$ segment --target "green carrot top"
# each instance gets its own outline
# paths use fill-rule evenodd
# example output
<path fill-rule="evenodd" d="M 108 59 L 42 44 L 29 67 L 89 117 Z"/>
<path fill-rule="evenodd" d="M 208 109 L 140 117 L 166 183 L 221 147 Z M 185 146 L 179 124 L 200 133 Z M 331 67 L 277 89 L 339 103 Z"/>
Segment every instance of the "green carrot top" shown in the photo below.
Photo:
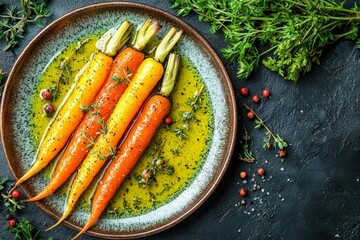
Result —
<path fill-rule="evenodd" d="M 160 94 L 166 97 L 170 95 L 174 88 L 178 73 L 180 64 L 180 59 L 179 55 L 174 53 L 170 53 L 166 68 L 163 79 L 160 91 Z"/>

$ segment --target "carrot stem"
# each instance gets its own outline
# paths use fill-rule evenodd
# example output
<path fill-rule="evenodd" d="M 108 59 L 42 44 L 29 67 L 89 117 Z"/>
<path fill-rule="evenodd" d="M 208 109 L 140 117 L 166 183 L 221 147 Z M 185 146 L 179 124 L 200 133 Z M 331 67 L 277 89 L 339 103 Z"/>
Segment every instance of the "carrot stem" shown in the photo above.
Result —
<path fill-rule="evenodd" d="M 154 21 L 154 22 L 150 19 L 148 18 L 141 27 L 137 33 L 135 42 L 133 48 L 139 51 L 143 50 L 146 45 L 159 30 L 161 27 L 158 21 Z"/>
<path fill-rule="evenodd" d="M 166 35 L 159 44 L 157 48 L 156 49 L 154 59 L 162 63 L 163 63 L 166 57 L 179 40 L 183 32 L 183 30 L 177 31 L 176 28 L 172 27 L 168 32 Z"/>

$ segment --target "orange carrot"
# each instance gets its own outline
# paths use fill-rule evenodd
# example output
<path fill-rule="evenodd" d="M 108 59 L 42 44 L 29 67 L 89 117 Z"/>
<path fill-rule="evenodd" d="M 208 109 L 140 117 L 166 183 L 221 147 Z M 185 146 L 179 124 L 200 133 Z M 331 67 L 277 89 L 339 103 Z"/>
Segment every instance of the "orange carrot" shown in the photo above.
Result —
<path fill-rule="evenodd" d="M 90 184 L 96 175 L 101 169 L 110 157 L 114 155 L 114 152 L 119 141 L 134 117 L 150 93 L 162 76 L 164 71 L 161 63 L 151 58 L 148 58 L 143 61 L 128 87 L 122 95 L 113 112 L 110 116 L 102 133 L 97 140 L 95 144 L 81 165 L 79 170 L 71 187 L 65 206 L 64 213 L 57 223 L 48 229 L 48 230 L 58 225 L 69 215 L 82 194 Z M 159 46 L 166 48 L 160 52 L 167 55 L 167 54 L 178 41 L 183 31 L 178 32 L 173 27 L 160 43 Z M 155 57 L 165 59 L 164 56 L 155 55 Z"/>
<path fill-rule="evenodd" d="M 160 27 L 157 21 L 153 22 L 148 18 L 138 32 L 142 34 L 136 38 L 134 49 L 128 47 L 121 51 L 115 59 L 107 79 L 97 96 L 91 105 L 83 107 L 83 111 L 87 111 L 86 115 L 79 126 L 76 130 L 67 147 L 59 160 L 53 175 L 49 183 L 41 193 L 34 197 L 24 201 L 26 202 L 37 201 L 51 194 L 65 182 L 77 168 L 90 150 L 96 139 L 102 126 L 107 120 L 110 114 L 113 110 L 116 104 L 128 85 L 133 75 L 141 63 L 144 59 L 144 54 L 140 52 L 146 45 L 151 38 L 157 33 Z"/>
<path fill-rule="evenodd" d="M 113 60 L 112 58 L 102 53 L 98 52 L 93 54 L 91 59 L 80 72 L 81 72 L 79 79 L 76 80 L 71 90 L 60 105 L 53 119 L 48 126 L 41 141 L 36 154 L 34 163 L 31 167 L 17 182 L 14 187 L 16 187 L 46 167 L 51 160 L 62 150 L 72 133 L 79 124 L 84 114 L 80 106 L 84 106 L 89 105 L 105 81 L 111 67 Z M 122 48 L 125 43 L 129 39 L 132 26 L 129 22 L 124 22 L 116 32 L 117 42 L 122 44 L 113 44 L 112 47 L 118 48 Z"/>
<path fill-rule="evenodd" d="M 161 92 L 165 95 L 155 95 L 150 98 L 143 107 L 139 116 L 136 120 L 129 133 L 121 146 L 119 151 L 105 172 L 103 177 L 97 187 L 92 203 L 91 213 L 87 223 L 78 235 L 74 239 L 78 237 L 90 228 L 95 223 L 102 213 L 111 199 L 115 194 L 118 188 L 143 154 L 162 121 L 169 114 L 171 107 L 171 103 L 168 97 L 172 90 L 173 89 L 179 65 L 179 57 L 175 54 L 170 54 L 169 61 L 167 69 L 171 68 L 171 71 L 169 75 L 165 74 L 162 89 L 166 88 L 167 89 Z"/>

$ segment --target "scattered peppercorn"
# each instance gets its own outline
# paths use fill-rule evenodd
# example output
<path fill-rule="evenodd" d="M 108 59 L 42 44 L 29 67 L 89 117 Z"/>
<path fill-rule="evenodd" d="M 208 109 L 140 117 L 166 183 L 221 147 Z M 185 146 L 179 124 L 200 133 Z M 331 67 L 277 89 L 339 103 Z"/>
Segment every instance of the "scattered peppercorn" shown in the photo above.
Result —
<path fill-rule="evenodd" d="M 254 117 L 254 113 L 250 111 L 247 113 L 247 118 L 249 119 L 253 119 Z"/>
<path fill-rule="evenodd" d="M 166 117 L 164 121 L 165 121 L 165 124 L 170 125 L 172 122 L 172 118 L 170 117 Z"/>
<path fill-rule="evenodd" d="M 241 171 L 240 176 L 241 179 L 245 179 L 247 177 L 247 173 L 245 171 Z"/>
<path fill-rule="evenodd" d="M 252 100 L 254 103 L 258 103 L 260 100 L 260 98 L 256 95 L 255 94 L 252 98 Z"/>
<path fill-rule="evenodd" d="M 247 193 L 245 188 L 241 188 L 239 192 L 240 196 L 246 196 L 246 192 Z"/>
<path fill-rule="evenodd" d="M 46 103 L 43 107 L 43 111 L 46 116 L 50 117 L 54 114 L 55 110 L 55 108 L 52 104 L 48 103 Z"/>
<path fill-rule="evenodd" d="M 8 221 L 9 228 L 10 227 L 15 227 L 16 225 L 16 219 L 12 219 Z"/>
<path fill-rule="evenodd" d="M 263 97 L 268 98 L 270 95 L 271 94 L 269 90 L 268 89 L 264 89 L 266 90 L 263 90 L 262 95 L 263 93 Z"/>
<path fill-rule="evenodd" d="M 259 176 L 263 176 L 265 172 L 266 171 L 262 168 L 259 168 L 257 169 L 257 173 Z"/>
<path fill-rule="evenodd" d="M 248 88 L 244 87 L 240 89 L 240 94 L 243 96 L 247 96 L 249 93 Z"/>
<path fill-rule="evenodd" d="M 21 197 L 21 192 L 18 190 L 14 190 L 11 192 L 11 196 L 16 199 L 17 199 Z"/>
<path fill-rule="evenodd" d="M 279 157 L 283 158 L 284 157 L 286 156 L 286 151 L 282 149 L 279 151 Z"/>
<path fill-rule="evenodd" d="M 148 171 L 144 171 L 142 175 L 143 179 L 146 180 L 151 176 L 151 173 Z"/>
<path fill-rule="evenodd" d="M 246 205 L 246 202 L 243 198 L 240 203 L 242 204 L 240 205 Z"/>
<path fill-rule="evenodd" d="M 43 99 L 47 100 L 51 99 L 51 94 L 49 90 L 47 89 L 42 89 L 40 92 L 40 98 Z"/>

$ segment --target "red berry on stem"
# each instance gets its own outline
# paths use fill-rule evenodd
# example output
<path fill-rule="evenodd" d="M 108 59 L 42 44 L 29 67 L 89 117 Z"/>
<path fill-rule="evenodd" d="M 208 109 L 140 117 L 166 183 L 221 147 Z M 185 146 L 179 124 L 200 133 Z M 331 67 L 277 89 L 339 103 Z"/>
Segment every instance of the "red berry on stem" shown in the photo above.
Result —
<path fill-rule="evenodd" d="M 260 176 L 264 175 L 265 171 L 263 168 L 258 168 L 257 170 L 257 174 Z"/>
<path fill-rule="evenodd" d="M 252 119 L 254 118 L 254 113 L 250 111 L 247 113 L 247 118 Z"/>
<path fill-rule="evenodd" d="M 239 192 L 240 196 L 246 196 L 246 194 L 247 192 L 245 188 L 241 188 Z"/>
<path fill-rule="evenodd" d="M 286 151 L 282 149 L 279 151 L 279 156 L 281 157 L 285 157 L 286 155 Z"/>
<path fill-rule="evenodd" d="M 16 225 L 16 219 L 12 219 L 8 221 L 9 228 L 10 227 L 15 227 Z"/>
<path fill-rule="evenodd" d="M 263 91 L 262 95 L 263 93 L 263 97 L 268 98 L 270 95 L 271 94 L 269 90 L 267 89 L 263 90 Z"/>
<path fill-rule="evenodd" d="M 249 88 L 244 87 L 240 89 L 240 94 L 243 96 L 247 96 L 249 92 L 248 89 Z"/>
<path fill-rule="evenodd" d="M 170 125 L 172 122 L 172 118 L 170 117 L 166 117 L 164 121 L 165 121 L 165 124 Z"/>
<path fill-rule="evenodd" d="M 241 179 L 245 179 L 247 177 L 247 173 L 244 171 L 243 170 L 240 174 L 240 177 Z"/>
<path fill-rule="evenodd" d="M 252 98 L 252 100 L 254 103 L 258 103 L 260 100 L 260 98 L 256 95 L 255 94 Z"/>
<path fill-rule="evenodd" d="M 22 193 L 18 190 L 14 190 L 11 192 L 11 196 L 16 199 L 19 198 L 20 198 L 21 194 Z"/>

